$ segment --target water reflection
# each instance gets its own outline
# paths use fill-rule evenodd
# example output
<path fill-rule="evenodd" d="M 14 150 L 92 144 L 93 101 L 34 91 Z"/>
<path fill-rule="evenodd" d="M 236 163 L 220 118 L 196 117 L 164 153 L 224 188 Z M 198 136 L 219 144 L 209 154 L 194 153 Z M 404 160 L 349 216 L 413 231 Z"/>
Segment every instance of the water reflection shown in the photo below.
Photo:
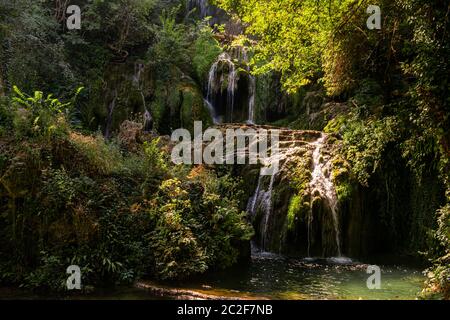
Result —
<path fill-rule="evenodd" d="M 237 268 L 231 271 L 217 273 L 184 285 L 192 287 L 196 286 L 224 290 L 231 290 L 276 299 L 415 299 L 417 293 L 421 290 L 424 278 L 419 269 L 394 265 L 380 265 L 381 271 L 381 290 L 368 290 L 366 283 L 369 276 L 366 272 L 368 265 L 344 257 L 321 259 L 308 258 L 304 259 L 291 259 L 270 253 L 261 252 L 257 254 L 253 253 L 252 262 L 244 268 Z"/>

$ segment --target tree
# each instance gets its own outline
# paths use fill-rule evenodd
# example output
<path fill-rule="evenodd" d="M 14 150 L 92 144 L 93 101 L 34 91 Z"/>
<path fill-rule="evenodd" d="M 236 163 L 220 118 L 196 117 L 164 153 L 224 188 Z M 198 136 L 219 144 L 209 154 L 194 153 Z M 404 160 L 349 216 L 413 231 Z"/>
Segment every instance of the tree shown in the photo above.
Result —
<path fill-rule="evenodd" d="M 271 0 L 217 0 L 213 2 L 231 13 L 234 18 L 242 22 L 246 27 L 246 34 L 257 38 L 258 42 L 254 59 L 257 73 L 264 73 L 273 70 L 280 72 L 285 89 L 291 92 L 317 78 L 322 70 L 323 54 L 333 37 L 334 32 L 340 29 L 345 22 L 359 10 L 363 10 L 365 1 L 346 0 L 342 1 L 335 0 L 324 2 L 309 0 L 304 1 L 288 0 L 283 1 Z"/>

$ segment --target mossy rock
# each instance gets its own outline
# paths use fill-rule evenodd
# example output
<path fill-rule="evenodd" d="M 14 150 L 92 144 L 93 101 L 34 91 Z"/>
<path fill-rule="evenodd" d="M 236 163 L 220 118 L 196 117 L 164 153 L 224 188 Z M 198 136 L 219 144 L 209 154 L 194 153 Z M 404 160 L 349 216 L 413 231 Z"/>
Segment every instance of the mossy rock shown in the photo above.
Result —
<path fill-rule="evenodd" d="M 111 132 L 118 132 L 120 126 L 123 121 L 137 118 L 145 112 L 146 106 L 142 96 L 149 97 L 155 90 L 155 86 L 148 67 L 141 73 L 140 88 L 136 86 L 134 79 L 136 71 L 135 65 L 136 61 L 131 61 L 123 64 L 111 64 L 107 66 L 102 76 L 92 81 L 89 89 L 89 95 L 90 99 L 82 110 L 85 119 L 83 120 L 87 126 L 94 130 L 100 128 L 104 131 L 110 111 L 111 102 L 115 101 L 114 109 L 112 115 L 110 127 Z"/>
<path fill-rule="evenodd" d="M 203 126 L 203 131 L 214 123 L 213 122 L 210 115 L 208 110 L 205 105 L 204 100 L 202 93 L 198 87 L 191 83 L 182 83 L 179 87 L 179 91 L 182 99 L 180 111 L 181 126 L 186 129 L 193 133 L 194 129 L 194 121 L 201 121 Z"/>

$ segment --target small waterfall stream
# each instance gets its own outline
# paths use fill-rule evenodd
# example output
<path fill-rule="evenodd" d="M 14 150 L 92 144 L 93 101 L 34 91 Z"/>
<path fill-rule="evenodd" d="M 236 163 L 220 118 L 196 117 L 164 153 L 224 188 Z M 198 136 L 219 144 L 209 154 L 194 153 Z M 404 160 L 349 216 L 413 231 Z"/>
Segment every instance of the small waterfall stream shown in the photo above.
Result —
<path fill-rule="evenodd" d="M 248 86 L 248 118 L 247 123 L 252 124 L 256 123 L 255 122 L 255 112 L 254 108 L 255 104 L 256 84 L 256 80 L 255 76 L 251 74 L 247 49 L 245 47 L 241 49 L 242 53 L 242 59 L 246 64 L 246 70 L 248 74 L 249 79 Z"/>
<path fill-rule="evenodd" d="M 144 131 L 150 131 L 151 129 L 153 119 L 149 110 L 147 109 L 145 97 L 143 88 L 142 77 L 145 67 L 146 66 L 142 63 L 136 63 L 135 66 L 135 72 L 132 79 L 133 84 L 139 92 L 141 96 L 144 110 Z"/>
<path fill-rule="evenodd" d="M 255 123 L 255 109 L 254 111 L 255 103 L 256 84 L 256 80 L 255 76 L 251 75 L 249 77 L 249 103 L 248 112 L 249 116 L 248 117 L 248 123 L 253 124 Z"/>
<path fill-rule="evenodd" d="M 207 0 L 188 0 L 187 2 L 187 6 L 188 10 L 191 10 L 195 8 L 198 8 L 201 18 L 205 18 L 208 14 L 208 12 L 209 4 Z"/>
<path fill-rule="evenodd" d="M 289 159 L 292 156 L 301 148 L 293 141 L 288 148 L 279 149 L 274 153 L 272 148 L 270 152 L 271 155 L 262 160 L 264 168 L 270 168 L 275 163 L 277 163 L 281 166 L 280 170 L 270 176 L 269 184 L 265 188 L 263 184 L 269 177 L 261 174 L 262 170 L 258 179 L 257 187 L 254 193 L 250 198 L 247 204 L 247 211 L 252 219 L 253 219 L 260 209 L 262 215 L 259 230 L 261 238 L 259 244 L 261 249 L 265 251 L 269 249 L 270 245 L 269 241 L 270 237 L 270 227 L 273 210 L 273 191 L 276 178 L 281 174 L 283 167 Z M 280 134 L 280 130 L 276 131 Z"/>
<path fill-rule="evenodd" d="M 258 209 L 262 211 L 263 216 L 262 216 L 260 229 L 261 237 L 260 248 L 264 250 L 268 247 L 268 241 L 270 217 L 272 212 L 272 196 L 274 183 L 276 174 L 270 175 L 270 181 L 266 191 L 262 187 L 263 179 L 267 176 L 260 175 L 258 179 L 258 183 L 255 192 L 248 202 L 247 209 L 251 217 L 255 216 Z"/>
<path fill-rule="evenodd" d="M 219 66 L 224 67 L 222 66 L 226 65 L 228 69 L 227 86 L 227 103 L 226 108 L 230 115 L 230 122 L 234 121 L 233 120 L 233 116 L 235 95 L 236 88 L 237 89 L 238 71 L 229 54 L 224 51 L 213 64 L 210 69 L 208 78 L 207 93 L 206 100 L 212 108 L 209 110 L 214 110 L 214 114 L 211 114 L 217 121 L 219 124 L 221 122 L 218 115 L 214 105 L 214 95 L 218 93 L 221 89 L 221 85 L 225 79 L 223 72 L 219 72 Z"/>
<path fill-rule="evenodd" d="M 315 147 L 312 157 L 313 165 L 312 177 L 309 185 L 311 190 L 310 193 L 312 197 L 318 193 L 322 199 L 327 201 L 332 215 L 335 235 L 335 240 L 338 256 L 341 256 L 340 234 L 338 212 L 338 204 L 336 191 L 331 176 L 330 162 L 324 162 L 322 149 L 324 148 L 325 144 L 326 135 L 322 134 L 318 140 L 312 143 Z M 312 206 L 308 221 L 308 256 L 309 254 L 312 217 Z"/>
<path fill-rule="evenodd" d="M 235 97 L 235 91 L 237 87 L 237 71 L 235 65 L 231 61 L 230 68 L 230 69 L 228 77 L 227 98 L 227 109 L 230 110 L 230 122 L 233 122 L 234 105 Z"/>
<path fill-rule="evenodd" d="M 272 199 L 273 187 L 276 174 L 270 176 L 270 181 L 268 189 L 265 193 L 264 196 L 262 204 L 263 205 L 263 209 L 265 214 L 263 219 L 262 246 L 260 246 L 264 249 L 268 247 L 269 224 L 270 218 L 272 211 Z"/>
<path fill-rule="evenodd" d="M 216 111 L 210 101 L 208 101 L 205 97 L 204 102 L 212 118 L 213 122 L 213 124 L 220 124 L 220 118 L 217 114 Z"/>
<path fill-rule="evenodd" d="M 235 121 L 235 101 L 238 88 L 239 73 L 239 69 L 233 61 L 232 56 L 239 62 L 244 64 L 248 75 L 248 113 L 246 122 L 250 124 L 255 124 L 255 110 L 256 82 L 256 78 L 250 72 L 249 60 L 247 50 L 245 47 L 234 47 L 229 53 L 225 52 L 219 55 L 217 59 L 212 65 L 209 72 L 208 77 L 207 92 L 206 96 L 207 106 L 215 123 L 227 122 L 231 122 Z M 226 114 L 228 115 L 226 121 L 220 121 L 219 111 L 217 109 L 215 98 L 217 94 L 223 90 L 225 81 L 226 85 Z"/>

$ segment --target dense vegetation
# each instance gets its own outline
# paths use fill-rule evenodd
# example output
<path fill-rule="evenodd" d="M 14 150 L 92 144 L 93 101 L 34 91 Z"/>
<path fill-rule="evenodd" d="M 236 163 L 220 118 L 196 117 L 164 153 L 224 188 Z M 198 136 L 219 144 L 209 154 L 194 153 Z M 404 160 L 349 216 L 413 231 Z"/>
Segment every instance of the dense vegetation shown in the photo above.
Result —
<path fill-rule="evenodd" d="M 128 52 L 138 52 L 153 65 L 156 75 L 156 90 L 164 90 L 193 58 L 195 68 L 184 71 L 201 74 L 210 62 L 198 58 L 196 50 L 216 46 L 211 36 L 201 25 L 187 26 L 176 24 L 171 10 L 172 4 L 166 1 L 85 1 L 86 18 L 83 33 L 70 33 L 63 29 L 63 21 L 57 19 L 62 12 L 53 12 L 52 2 L 19 1 L 1 3 L 2 65 L 2 92 L 0 112 L 1 130 L 1 220 L 0 281 L 4 284 L 18 284 L 30 288 L 61 290 L 65 288 L 65 270 L 70 264 L 82 265 L 83 281 L 87 287 L 130 282 L 145 275 L 162 279 L 181 278 L 210 269 L 227 267 L 238 260 L 241 242 L 250 238 L 253 233 L 240 208 L 239 182 L 226 172 L 217 172 L 202 168 L 174 167 L 169 160 L 167 142 L 150 133 L 144 134 L 141 122 L 125 121 L 114 139 L 107 141 L 97 127 L 99 115 L 92 109 L 102 110 L 103 105 L 94 106 L 103 98 L 104 87 L 112 86 L 124 96 L 129 88 L 104 77 L 110 61 L 125 59 Z M 186 32 L 196 41 L 192 47 Z M 64 103 L 46 92 L 57 94 Z"/>
<path fill-rule="evenodd" d="M 241 35 L 230 35 L 228 29 L 198 18 L 195 10 L 189 12 L 186 1 L 166 0 L 147 0 L 73 1 L 83 12 L 82 30 L 66 30 L 64 1 L 17 0 L 0 2 L 0 268 L 0 284 L 20 284 L 30 288 L 64 289 L 65 267 L 73 263 L 83 266 L 83 283 L 98 286 L 132 281 L 143 276 L 165 279 L 174 279 L 233 265 L 246 250 L 246 244 L 254 233 L 244 214 L 246 200 L 242 180 L 229 169 L 176 166 L 169 161 L 170 143 L 165 135 L 180 127 L 191 129 L 194 119 L 212 123 L 203 101 L 209 68 L 221 52 L 237 46 L 247 46 L 252 59 L 242 69 L 249 68 L 257 78 L 257 122 L 331 132 L 343 140 L 341 154 L 353 169 L 342 179 L 339 191 L 344 196 L 351 194 L 350 185 L 372 186 L 380 200 L 380 209 L 392 225 L 392 237 L 403 250 L 424 252 L 431 265 L 423 297 L 450 297 L 450 123 L 448 58 L 450 54 L 449 33 L 449 5 L 445 1 L 403 0 L 334 0 L 326 2 L 286 0 L 218 0 L 209 1 L 223 10 L 220 14 L 240 27 Z M 369 3 L 382 7 L 382 30 L 367 30 L 365 26 Z M 402 234 L 404 202 L 421 229 L 415 234 Z M 319 98 L 318 116 L 312 120 L 305 102 Z M 148 109 L 152 115 L 153 131 L 145 130 L 141 117 Z M 139 64 L 145 65 L 145 70 L 135 70 Z M 401 190 L 407 180 L 409 191 Z"/>
<path fill-rule="evenodd" d="M 283 87 L 292 94 L 300 94 L 305 86 L 317 91 L 317 84 L 326 91 L 326 99 L 339 102 L 347 101 L 350 108 L 336 112 L 332 110 L 331 121 L 322 124 L 327 132 L 339 132 L 344 138 L 344 152 L 353 167 L 353 174 L 363 186 L 375 182 L 373 176 L 381 176 L 381 185 L 385 184 L 387 188 L 398 188 L 396 177 L 404 165 L 409 168 L 421 189 L 432 189 L 431 183 L 436 182 L 446 195 L 446 201 L 441 202 L 441 207 L 436 213 L 436 229 L 432 243 L 428 245 L 428 256 L 435 266 L 430 269 L 427 293 L 442 291 L 448 298 L 449 290 L 449 258 L 450 224 L 449 215 L 450 175 L 450 152 L 449 85 L 448 58 L 450 54 L 448 4 L 442 1 L 401 0 L 395 1 L 329 1 L 319 5 L 317 1 L 300 1 L 217 0 L 216 3 L 245 25 L 247 35 L 258 39 L 253 60 L 255 74 L 266 73 L 271 69 L 280 73 Z M 365 11 L 369 4 L 382 7 L 382 29 L 371 31 L 364 28 L 368 16 Z M 295 109 L 287 112 L 295 114 L 293 126 L 305 127 L 305 122 L 294 121 L 305 110 Z M 399 215 L 398 207 L 392 210 L 386 209 L 387 215 Z M 402 201 L 395 190 L 387 190 L 388 194 L 397 195 L 397 201 Z M 417 210 L 424 210 L 419 203 Z"/>

